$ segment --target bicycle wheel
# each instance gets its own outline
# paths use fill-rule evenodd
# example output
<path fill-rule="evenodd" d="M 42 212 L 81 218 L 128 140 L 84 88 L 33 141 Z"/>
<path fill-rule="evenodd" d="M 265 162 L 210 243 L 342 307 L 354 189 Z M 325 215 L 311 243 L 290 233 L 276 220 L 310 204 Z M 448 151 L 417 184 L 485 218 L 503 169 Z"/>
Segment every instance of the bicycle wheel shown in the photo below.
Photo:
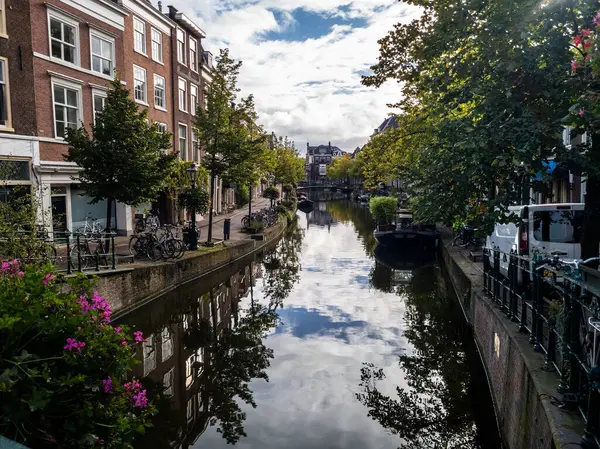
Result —
<path fill-rule="evenodd" d="M 241 222 L 243 228 L 247 228 L 250 220 L 249 216 L 244 216 L 241 221 Z"/>
<path fill-rule="evenodd" d="M 463 233 L 460 233 L 453 239 L 452 246 L 464 246 L 464 235 Z"/>
<path fill-rule="evenodd" d="M 144 239 L 136 235 L 135 235 L 130 238 L 129 245 L 129 250 L 130 254 L 134 256 L 139 258 L 145 256 L 146 254 L 144 242 Z"/>
<path fill-rule="evenodd" d="M 178 252 L 175 254 L 175 258 L 178 259 L 182 258 L 186 251 L 186 246 L 182 240 L 176 239 L 174 241 L 176 244 L 178 248 Z"/>
<path fill-rule="evenodd" d="M 178 248 L 172 239 L 170 239 L 162 242 L 161 246 L 163 259 L 171 259 L 175 258 L 175 255 L 179 252 Z"/>
<path fill-rule="evenodd" d="M 79 265 L 81 262 L 81 271 L 85 270 L 90 264 L 92 257 L 88 244 L 83 242 L 78 245 L 76 243 L 71 250 L 70 255 L 72 268 L 76 270 L 79 269 Z"/>
<path fill-rule="evenodd" d="M 47 244 L 43 250 L 43 251 L 42 255 L 44 259 L 52 263 L 53 264 L 55 264 L 58 258 L 57 256 L 57 252 L 56 247 L 53 246 L 55 245 Z"/>
<path fill-rule="evenodd" d="M 148 257 L 151 261 L 155 261 L 159 260 L 162 256 L 163 250 L 162 252 L 162 247 L 161 243 L 157 241 L 154 237 L 151 237 L 148 242 L 147 246 L 147 250 L 146 252 Z"/>

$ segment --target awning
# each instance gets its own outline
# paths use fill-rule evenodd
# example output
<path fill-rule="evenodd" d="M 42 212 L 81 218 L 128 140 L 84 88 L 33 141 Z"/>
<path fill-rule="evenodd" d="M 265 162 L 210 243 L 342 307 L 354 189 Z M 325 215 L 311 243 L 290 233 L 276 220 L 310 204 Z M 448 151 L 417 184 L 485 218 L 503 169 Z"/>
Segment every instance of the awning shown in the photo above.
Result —
<path fill-rule="evenodd" d="M 544 166 L 544 170 L 539 171 L 532 179 L 532 181 L 543 181 L 544 179 L 544 175 L 551 175 L 557 168 L 559 164 L 555 161 L 553 160 L 549 160 L 551 161 L 543 161 L 542 164 Z"/>

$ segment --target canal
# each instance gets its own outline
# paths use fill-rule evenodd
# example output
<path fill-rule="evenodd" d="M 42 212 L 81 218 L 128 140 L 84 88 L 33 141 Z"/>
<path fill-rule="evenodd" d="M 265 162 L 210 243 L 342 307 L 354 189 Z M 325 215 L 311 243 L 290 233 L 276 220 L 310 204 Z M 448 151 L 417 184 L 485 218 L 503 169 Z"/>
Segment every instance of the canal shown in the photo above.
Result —
<path fill-rule="evenodd" d="M 143 331 L 146 338 L 135 374 L 143 378 L 160 409 L 153 425 L 137 447 L 223 448 L 232 443 L 241 448 L 277 449 L 282 448 L 401 448 L 422 449 L 435 448 L 496 449 L 501 447 L 485 375 L 471 333 L 446 285 L 437 257 L 410 248 L 400 254 L 377 249 L 368 208 L 345 202 L 320 203 L 308 217 L 300 211 L 298 225 L 287 230 L 282 241 L 252 260 L 243 260 L 199 282 L 185 286 L 127 315 L 121 321 Z"/>

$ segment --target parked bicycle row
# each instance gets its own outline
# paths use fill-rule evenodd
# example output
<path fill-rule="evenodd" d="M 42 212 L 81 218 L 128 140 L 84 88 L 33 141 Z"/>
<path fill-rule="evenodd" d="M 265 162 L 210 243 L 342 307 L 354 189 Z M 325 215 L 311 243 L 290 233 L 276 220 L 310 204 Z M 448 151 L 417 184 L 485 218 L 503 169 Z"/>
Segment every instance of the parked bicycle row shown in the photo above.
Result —
<path fill-rule="evenodd" d="M 155 227 L 152 225 L 146 230 L 132 236 L 129 241 L 129 252 L 136 258 L 147 258 L 152 261 L 156 261 L 160 259 L 180 259 L 185 253 L 187 247 L 183 239 L 179 237 L 179 230 L 176 226 L 170 225 L 164 225 L 160 227 Z"/>
<path fill-rule="evenodd" d="M 276 224 L 278 220 L 278 214 L 275 208 L 265 208 L 249 215 L 244 216 L 241 221 L 242 226 L 243 230 L 247 230 L 249 228 L 257 228 L 256 223 L 260 224 L 264 228 L 270 227 Z"/>

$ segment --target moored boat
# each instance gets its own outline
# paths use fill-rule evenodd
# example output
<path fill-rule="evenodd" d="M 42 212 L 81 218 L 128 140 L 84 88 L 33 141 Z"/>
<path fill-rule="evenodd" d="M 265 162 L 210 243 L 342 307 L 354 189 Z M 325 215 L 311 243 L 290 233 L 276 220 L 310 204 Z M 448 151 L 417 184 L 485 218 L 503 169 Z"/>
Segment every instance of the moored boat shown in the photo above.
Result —
<path fill-rule="evenodd" d="M 380 245 L 385 247 L 404 246 L 414 244 L 426 249 L 436 249 L 439 237 L 435 225 L 414 223 L 412 211 L 405 209 L 401 209 L 397 211 L 395 223 L 388 225 L 379 225 L 374 232 L 374 237 Z"/>

